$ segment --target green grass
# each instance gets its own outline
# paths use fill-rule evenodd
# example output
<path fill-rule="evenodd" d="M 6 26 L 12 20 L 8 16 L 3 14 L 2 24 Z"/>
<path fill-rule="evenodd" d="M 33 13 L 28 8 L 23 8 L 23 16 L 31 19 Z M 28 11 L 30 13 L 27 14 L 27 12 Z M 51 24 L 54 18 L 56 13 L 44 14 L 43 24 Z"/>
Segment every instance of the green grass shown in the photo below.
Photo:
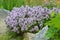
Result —
<path fill-rule="evenodd" d="M 60 14 L 59 12 L 56 16 L 55 12 L 52 12 L 51 16 L 50 14 L 51 17 L 49 21 L 47 21 L 45 25 L 48 25 L 49 27 L 49 29 L 46 35 L 46 38 L 49 38 L 53 40 L 60 40 L 59 36 L 60 38 L 59 34 L 60 36 Z"/>
<path fill-rule="evenodd" d="M 0 8 L 3 8 L 8 10 L 12 10 L 13 7 L 19 7 L 23 5 L 35 6 L 40 5 L 45 2 L 41 0 L 35 0 L 37 1 L 33 0 L 0 0 Z"/>
<path fill-rule="evenodd" d="M 0 0 L 0 8 L 3 8 L 8 10 L 12 10 L 13 7 L 19 7 L 23 5 L 36 6 L 40 5 L 45 4 L 45 1 L 43 0 Z M 60 3 L 57 2 L 59 1 L 54 1 L 54 2 L 58 8 L 59 6 L 60 8 Z M 48 7 L 49 7 L 49 6 L 48 5 Z M 50 7 L 51 7 L 51 6 L 50 5 Z"/>
<path fill-rule="evenodd" d="M 13 35 L 8 35 L 7 34 L 3 35 L 0 35 L 0 40 L 21 40 L 21 38 L 22 37 L 18 36 L 17 37 L 14 35 L 12 36 Z M 16 38 L 12 37 L 15 36 L 15 37 Z"/>
<path fill-rule="evenodd" d="M 5 9 L 10 10 L 14 7 L 21 7 L 19 6 L 24 5 L 24 0 L 0 0 L 0 8 L 4 8 Z"/>

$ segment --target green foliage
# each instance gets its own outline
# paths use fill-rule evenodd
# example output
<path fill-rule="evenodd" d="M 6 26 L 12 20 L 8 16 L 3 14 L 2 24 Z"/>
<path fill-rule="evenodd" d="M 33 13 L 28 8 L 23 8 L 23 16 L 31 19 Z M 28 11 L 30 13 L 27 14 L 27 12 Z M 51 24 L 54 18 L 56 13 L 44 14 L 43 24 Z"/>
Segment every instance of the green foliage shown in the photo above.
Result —
<path fill-rule="evenodd" d="M 59 30 L 57 29 L 52 26 L 50 28 L 49 26 L 48 32 L 47 32 L 45 37 L 48 39 L 49 39 L 55 35 L 55 33 Z"/>
<path fill-rule="evenodd" d="M 44 4 L 43 5 L 43 6 L 48 8 L 49 9 L 53 9 L 51 8 L 56 7 L 56 5 L 53 0 L 49 0 L 49 2 Z"/>
<path fill-rule="evenodd" d="M 22 40 L 22 36 L 18 35 L 15 33 L 11 31 L 7 32 L 6 34 L 0 35 L 0 40 Z"/>
<path fill-rule="evenodd" d="M 4 8 L 5 9 L 10 10 L 14 7 L 19 7 L 23 5 L 27 5 L 34 6 L 40 5 L 45 2 L 43 1 L 45 0 L 41 1 L 43 0 L 0 0 L 0 8 Z"/>
<path fill-rule="evenodd" d="M 54 15 L 52 13 L 50 20 L 51 21 L 46 22 L 47 25 L 52 26 L 56 28 L 60 29 L 60 13 L 58 14 L 54 17 Z M 52 18 L 53 17 L 55 18 Z"/>
<path fill-rule="evenodd" d="M 60 34 L 59 34 L 60 32 L 60 13 L 56 14 L 55 12 L 52 12 L 50 16 L 51 16 L 50 20 L 45 23 L 45 25 L 48 25 L 49 27 L 49 29 L 46 35 L 46 38 L 50 40 L 60 40 L 60 37 L 59 39 L 60 36 L 59 36 Z M 58 30 L 59 32 L 58 34 Z"/>
<path fill-rule="evenodd" d="M 47 4 L 43 6 L 46 7 L 50 9 L 51 9 L 53 8 L 53 4 Z"/>
<path fill-rule="evenodd" d="M 54 13 L 53 11 L 50 15 L 51 18 L 54 18 L 56 15 L 55 11 Z"/>
<path fill-rule="evenodd" d="M 60 40 L 60 28 L 55 34 L 53 37 L 50 38 L 54 38 L 56 40 Z"/>
<path fill-rule="evenodd" d="M 6 35 L 0 35 L 0 40 L 9 40 L 10 38 L 10 36 Z"/>
<path fill-rule="evenodd" d="M 0 0 L 0 8 L 4 8 L 5 9 L 10 10 L 14 7 L 21 7 L 19 6 L 24 5 L 24 0 Z"/>
<path fill-rule="evenodd" d="M 51 4 L 51 2 L 45 5 L 44 5 L 45 3 L 45 1 L 43 0 L 0 0 L 0 8 L 4 8 L 10 10 L 14 7 L 20 7 L 22 5 L 28 5 L 33 6 L 42 5 L 43 3 L 44 6 L 50 8 L 51 10 L 54 5 L 55 8 L 55 6 L 60 8 L 60 4 L 54 4 L 54 1 L 52 0 L 53 2 Z"/>

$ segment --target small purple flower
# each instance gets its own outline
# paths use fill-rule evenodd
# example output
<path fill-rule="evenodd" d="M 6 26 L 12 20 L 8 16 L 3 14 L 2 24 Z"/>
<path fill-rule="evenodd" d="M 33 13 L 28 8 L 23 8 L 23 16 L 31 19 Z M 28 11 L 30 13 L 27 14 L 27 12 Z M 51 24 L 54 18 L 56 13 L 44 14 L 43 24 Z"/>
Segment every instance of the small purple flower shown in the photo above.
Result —
<path fill-rule="evenodd" d="M 31 30 L 34 30 L 35 31 L 39 30 L 38 25 L 37 26 L 35 26 L 36 24 L 40 24 L 40 27 L 43 27 L 42 25 L 43 25 L 43 19 L 46 19 L 46 20 L 49 19 L 50 10 L 48 11 L 48 9 L 47 8 L 44 8 L 40 6 L 36 6 L 36 7 L 23 6 L 19 8 L 13 8 L 13 9 L 7 17 L 5 21 L 9 28 L 12 28 L 13 31 L 19 33 L 21 31 L 21 32 L 24 32 L 24 31 L 29 31 L 31 26 Z M 41 22 L 42 22 L 42 23 Z M 34 26 L 33 25 L 34 25 Z M 33 27 L 32 26 L 33 26 Z M 34 28 L 33 28 L 34 27 Z"/>

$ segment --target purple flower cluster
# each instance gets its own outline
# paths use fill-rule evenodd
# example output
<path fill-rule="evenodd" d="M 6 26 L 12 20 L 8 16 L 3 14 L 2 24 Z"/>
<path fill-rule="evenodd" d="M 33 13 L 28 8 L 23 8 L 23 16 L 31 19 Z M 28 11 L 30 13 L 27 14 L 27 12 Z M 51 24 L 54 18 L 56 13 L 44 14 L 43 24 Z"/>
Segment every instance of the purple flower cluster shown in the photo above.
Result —
<path fill-rule="evenodd" d="M 27 6 L 23 6 L 19 8 L 13 8 L 13 9 L 7 17 L 5 21 L 8 27 L 13 31 L 19 33 L 21 31 L 22 32 L 26 31 L 30 31 L 30 32 L 39 30 L 39 28 L 43 27 L 43 21 L 44 19 L 48 20 L 49 18 L 50 13 L 51 11 L 49 9 L 41 7 L 42 6 L 31 7 Z"/>
<path fill-rule="evenodd" d="M 53 7 L 52 11 L 57 12 L 55 13 L 60 13 L 60 8 Z"/>

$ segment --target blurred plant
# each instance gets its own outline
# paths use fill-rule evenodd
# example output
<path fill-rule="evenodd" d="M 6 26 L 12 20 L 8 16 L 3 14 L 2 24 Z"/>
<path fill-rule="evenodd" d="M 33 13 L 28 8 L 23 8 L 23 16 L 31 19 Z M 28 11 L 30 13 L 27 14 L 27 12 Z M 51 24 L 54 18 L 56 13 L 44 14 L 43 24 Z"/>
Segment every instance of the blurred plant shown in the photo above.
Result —
<path fill-rule="evenodd" d="M 58 40 L 59 39 L 60 40 L 59 37 L 59 33 L 58 32 L 60 29 L 60 13 L 58 13 L 52 12 L 50 16 L 50 20 L 45 23 L 45 25 L 48 25 L 49 27 L 49 29 L 46 35 L 46 38 L 50 40 Z M 56 35 L 56 33 L 57 33 L 57 34 Z"/>
<path fill-rule="evenodd" d="M 43 5 L 41 4 L 45 2 L 44 0 L 24 0 L 24 4 L 26 5 L 33 6 Z"/>
<path fill-rule="evenodd" d="M 56 9 L 57 9 L 59 8 L 54 9 L 54 8 L 51 10 L 45 7 L 44 8 L 41 6 L 30 7 L 28 6 L 23 6 L 19 8 L 13 8 L 13 9 L 9 14 L 6 19 L 5 22 L 6 23 L 8 28 L 13 31 L 17 33 L 15 34 L 19 33 L 18 34 L 20 33 L 22 37 L 25 32 L 30 32 L 35 33 L 39 31 L 40 29 L 46 25 L 50 26 L 49 27 L 49 29 L 47 33 L 46 38 L 48 39 L 55 35 L 55 34 L 58 30 L 59 29 L 60 29 L 59 25 L 60 27 L 59 23 L 60 25 L 59 19 L 60 21 L 60 13 L 58 12 L 57 14 Z M 47 22 L 45 21 L 48 20 Z M 59 10 L 58 9 L 58 11 L 59 11 Z M 50 19 L 50 20 L 49 21 L 49 19 Z M 44 24 L 44 22 L 45 22 L 45 23 Z M 52 32 L 52 30 L 53 30 L 53 31 Z M 51 36 L 51 34 L 52 34 L 52 35 Z"/>
<path fill-rule="evenodd" d="M 34 8 L 27 6 L 25 7 L 23 6 L 19 8 L 14 8 L 10 13 L 8 16 L 5 21 L 8 27 L 9 28 L 13 31 L 18 33 L 25 32 L 35 32 L 36 31 L 37 32 L 42 26 L 43 28 L 43 21 L 44 19 L 48 20 L 50 12 L 51 11 L 45 8 L 39 7 L 41 6 L 36 7 L 32 7 Z"/>
<path fill-rule="evenodd" d="M 47 32 L 45 38 L 46 36 L 46 39 L 50 40 L 54 40 L 54 38 L 53 38 L 55 34 L 56 33 L 60 30 L 59 29 L 52 27 L 54 26 L 49 26 L 49 28 Z"/>
<path fill-rule="evenodd" d="M 0 8 L 3 8 L 8 10 L 12 10 L 13 7 L 21 7 L 19 6 L 24 5 L 24 0 L 0 0 Z"/>
<path fill-rule="evenodd" d="M 60 13 L 58 14 L 53 18 L 51 18 L 49 22 L 45 23 L 48 24 L 50 26 L 52 26 L 56 28 L 60 29 Z"/>
<path fill-rule="evenodd" d="M 60 0 L 54 0 L 54 2 L 56 5 L 56 7 L 60 8 Z"/>
<path fill-rule="evenodd" d="M 41 5 L 44 7 L 47 7 L 49 9 L 54 9 L 52 8 L 57 6 L 56 5 L 53 0 L 47 0 L 49 1 L 46 0 L 46 3 Z"/>
<path fill-rule="evenodd" d="M 11 31 L 8 32 L 4 34 L 0 35 L 0 40 L 22 40 L 22 35 L 21 37 L 18 33 L 18 35 L 15 33 Z"/>

